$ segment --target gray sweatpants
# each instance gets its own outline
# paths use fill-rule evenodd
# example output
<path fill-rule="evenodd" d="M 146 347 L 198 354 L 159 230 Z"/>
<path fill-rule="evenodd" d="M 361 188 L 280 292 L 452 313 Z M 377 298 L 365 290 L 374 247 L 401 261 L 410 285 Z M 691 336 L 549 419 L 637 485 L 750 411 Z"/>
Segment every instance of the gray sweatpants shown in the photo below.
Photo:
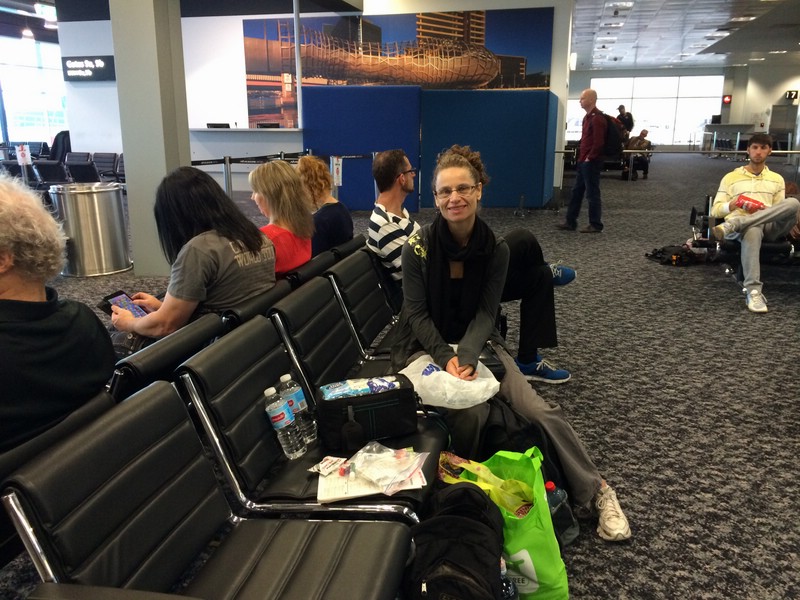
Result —
<path fill-rule="evenodd" d="M 592 501 L 602 483 L 602 477 L 575 431 L 565 418 L 562 410 L 558 405 L 548 403 L 535 391 L 506 350 L 498 344 L 489 342 L 503 364 L 507 373 L 501 382 L 499 393 L 511 402 L 513 408 L 529 420 L 539 424 L 549 437 L 556 451 L 572 495 L 572 505 L 593 511 Z M 459 456 L 472 459 L 478 455 L 482 431 L 489 414 L 489 404 L 483 403 L 471 408 L 458 410 L 437 409 L 443 413 L 450 430 L 453 451 Z"/>
<path fill-rule="evenodd" d="M 794 198 L 786 198 L 775 205 L 742 217 L 732 217 L 729 221 L 736 227 L 736 232 L 728 235 L 727 239 L 740 240 L 741 246 L 741 262 L 743 274 L 743 285 L 749 291 L 757 290 L 761 293 L 762 283 L 760 279 L 760 252 L 762 240 L 773 241 L 783 237 L 790 231 L 797 219 L 797 214 L 800 209 L 800 201 Z"/>

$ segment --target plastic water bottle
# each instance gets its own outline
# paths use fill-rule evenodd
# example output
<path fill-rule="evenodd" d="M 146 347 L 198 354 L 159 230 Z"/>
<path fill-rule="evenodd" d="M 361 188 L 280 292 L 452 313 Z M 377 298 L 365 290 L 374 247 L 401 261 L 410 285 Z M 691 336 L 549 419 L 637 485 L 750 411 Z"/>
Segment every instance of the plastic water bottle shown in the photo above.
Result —
<path fill-rule="evenodd" d="M 564 489 L 556 487 L 555 483 L 548 480 L 545 484 L 546 493 L 556 537 L 559 543 L 562 548 L 569 544 L 577 538 L 580 532 L 579 525 L 573 514 L 569 503 L 567 494 Z"/>
<path fill-rule="evenodd" d="M 501 594 L 502 600 L 519 600 L 519 596 L 518 589 L 514 581 L 508 576 L 505 559 L 501 556 L 500 561 Z"/>
<path fill-rule="evenodd" d="M 306 446 L 301 433 L 295 421 L 294 415 L 286 400 L 280 396 L 273 386 L 264 390 L 266 415 L 276 432 L 277 437 L 285 454 L 290 460 L 298 458 L 306 453 Z"/>
<path fill-rule="evenodd" d="M 317 424 L 310 410 L 302 388 L 291 378 L 291 374 L 286 373 L 280 377 L 280 394 L 289 404 L 294 414 L 295 420 L 305 441 L 309 445 L 316 441 L 317 437 Z"/>

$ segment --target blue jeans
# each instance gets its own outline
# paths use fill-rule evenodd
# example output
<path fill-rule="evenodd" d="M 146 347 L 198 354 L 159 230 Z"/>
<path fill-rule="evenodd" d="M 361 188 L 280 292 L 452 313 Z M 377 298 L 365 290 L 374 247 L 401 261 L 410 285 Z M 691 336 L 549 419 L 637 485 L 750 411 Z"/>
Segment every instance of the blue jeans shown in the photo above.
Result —
<path fill-rule="evenodd" d="M 565 221 L 571 228 L 576 228 L 583 200 L 585 193 L 588 203 L 589 221 L 590 225 L 599 230 L 603 230 L 600 186 L 600 175 L 603 165 L 603 159 L 593 161 L 585 161 L 578 163 L 576 181 L 568 208 Z"/>

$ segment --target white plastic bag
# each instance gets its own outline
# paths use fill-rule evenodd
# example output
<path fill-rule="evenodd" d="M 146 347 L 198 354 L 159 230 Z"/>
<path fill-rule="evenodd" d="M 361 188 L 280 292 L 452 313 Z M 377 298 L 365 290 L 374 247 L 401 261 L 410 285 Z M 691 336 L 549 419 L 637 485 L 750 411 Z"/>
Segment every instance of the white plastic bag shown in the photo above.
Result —
<path fill-rule="evenodd" d="M 499 391 L 500 384 L 489 369 L 479 361 L 477 367 L 478 377 L 472 381 L 462 380 L 446 372 L 436 365 L 430 355 L 425 353 L 399 372 L 409 378 L 424 404 L 453 409 L 465 409 L 485 402 Z"/>

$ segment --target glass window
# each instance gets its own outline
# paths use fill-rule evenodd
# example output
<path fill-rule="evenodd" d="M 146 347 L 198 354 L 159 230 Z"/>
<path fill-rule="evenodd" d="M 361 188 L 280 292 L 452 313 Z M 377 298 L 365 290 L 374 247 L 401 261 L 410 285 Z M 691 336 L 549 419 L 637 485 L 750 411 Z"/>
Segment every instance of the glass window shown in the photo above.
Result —
<path fill-rule="evenodd" d="M 67 128 L 65 105 L 65 88 L 61 66 L 59 45 L 5 37 L 0 37 L 0 84 L 2 88 L 2 104 L 8 129 L 2 136 L 4 142 L 46 142 L 50 145 L 56 133 Z"/>
<path fill-rule="evenodd" d="M 702 139 L 705 124 L 710 121 L 711 115 L 719 113 L 724 76 L 710 76 L 610 78 L 596 78 L 591 80 L 591 87 L 598 90 L 598 106 L 605 112 L 616 116 L 616 106 L 623 103 L 635 118 L 633 134 L 637 134 L 643 128 L 649 131 L 648 137 L 654 144 L 675 145 L 699 144 Z M 574 135 L 572 125 L 572 114 L 569 100 L 568 109 L 567 140 L 580 138 L 580 126 Z M 578 105 L 576 113 L 582 120 L 583 113 Z M 629 89 L 630 96 L 625 95 Z"/>

